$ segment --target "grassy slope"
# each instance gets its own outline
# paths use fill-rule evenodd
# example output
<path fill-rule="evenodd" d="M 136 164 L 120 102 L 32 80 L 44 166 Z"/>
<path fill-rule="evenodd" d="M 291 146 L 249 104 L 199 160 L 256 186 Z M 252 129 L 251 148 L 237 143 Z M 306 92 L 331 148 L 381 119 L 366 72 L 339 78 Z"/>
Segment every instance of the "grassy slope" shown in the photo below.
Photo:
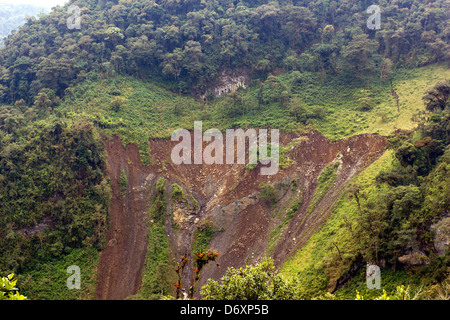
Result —
<path fill-rule="evenodd" d="M 287 261 L 283 265 L 280 272 L 285 275 L 299 275 L 305 285 L 305 297 L 310 297 L 319 294 L 319 290 L 327 289 L 328 284 L 335 282 L 352 263 L 357 246 L 351 242 L 350 231 L 351 222 L 357 213 L 357 206 L 355 200 L 350 199 L 343 193 L 331 216 L 318 232 L 312 236 L 306 245 Z M 440 81 L 450 76 L 450 70 L 444 66 L 435 65 L 419 69 L 404 71 L 397 75 L 394 87 L 400 98 L 400 105 L 401 113 L 397 114 L 395 102 L 391 97 L 377 105 L 375 109 L 369 112 L 374 118 L 365 117 L 364 125 L 360 126 L 361 130 L 353 133 L 369 133 L 376 132 L 386 135 L 397 129 L 413 129 L 416 125 L 411 119 L 414 114 L 425 109 L 421 98 L 425 90 Z M 375 198 L 377 193 L 374 185 L 374 178 L 382 170 L 388 169 L 393 158 L 392 152 L 387 152 L 357 177 L 353 181 L 360 184 L 364 187 L 363 192 Z M 419 287 L 420 279 L 411 279 L 405 271 L 394 273 L 389 270 L 383 270 L 382 275 L 382 289 L 370 292 L 370 295 L 379 295 L 380 291 L 385 288 L 388 292 L 394 290 L 396 285 L 405 284 L 411 284 L 413 289 Z M 356 290 L 368 294 L 365 281 L 365 275 L 362 270 L 343 288 L 337 291 L 336 297 L 354 299 Z M 344 110 L 340 110 L 337 114 L 343 114 L 336 118 L 336 123 L 351 124 L 351 111 L 346 116 Z M 388 113 L 390 121 L 383 123 L 377 115 L 377 111 Z M 335 244 L 339 246 L 343 259 L 341 263 L 336 263 L 337 250 Z M 322 131 L 329 132 L 328 136 L 333 136 L 338 132 L 330 130 L 331 126 L 325 125 Z M 360 121 L 356 121 L 354 126 L 359 126 Z M 342 122 L 343 118 L 347 118 L 346 122 Z"/>
<path fill-rule="evenodd" d="M 415 125 L 411 118 L 417 112 L 424 109 L 422 98 L 425 90 L 438 82 L 450 77 L 450 69 L 445 65 L 432 65 L 411 70 L 400 70 L 393 74 L 393 82 L 394 90 L 398 93 L 400 102 L 400 113 L 398 113 L 396 103 L 391 94 L 389 82 L 385 80 L 381 86 L 378 81 L 372 81 L 368 87 L 366 83 L 345 83 L 344 79 L 340 80 L 336 78 L 323 82 L 316 78 L 298 87 L 297 92 L 308 108 L 322 107 L 328 112 L 324 120 L 312 120 L 314 127 L 331 140 L 335 140 L 349 137 L 353 135 L 364 133 L 376 133 L 387 135 L 398 129 L 412 129 Z M 375 106 L 369 111 L 360 111 L 358 97 L 369 97 Z M 381 115 L 384 115 L 384 122 Z"/>
<path fill-rule="evenodd" d="M 309 240 L 306 245 L 285 262 L 280 270 L 280 273 L 287 276 L 294 275 L 299 275 L 300 280 L 303 285 L 305 298 L 310 298 L 318 295 L 320 290 L 326 290 L 328 287 L 329 280 L 336 280 L 341 276 L 344 269 L 349 267 L 354 259 L 357 248 L 357 244 L 353 243 L 350 231 L 354 218 L 358 213 L 356 201 L 348 198 L 347 193 L 343 193 L 334 209 L 333 213 L 328 220 Z M 352 180 L 352 182 L 359 183 L 364 187 L 363 192 L 368 195 L 376 196 L 376 188 L 374 184 L 374 178 L 379 171 L 390 167 L 393 156 L 391 151 L 384 154 L 363 172 Z M 343 260 L 342 262 L 337 258 L 338 254 L 335 244 L 338 246 Z"/>
<path fill-rule="evenodd" d="M 390 122 L 384 124 L 379 116 L 371 121 L 366 129 L 361 131 L 363 133 L 370 133 L 377 132 L 381 134 L 386 135 L 397 129 L 413 129 L 416 125 L 411 119 L 414 114 L 425 109 L 422 99 L 425 90 L 433 86 L 438 82 L 450 77 L 450 69 L 444 65 L 433 65 L 431 66 L 401 72 L 396 76 L 397 80 L 394 84 L 394 89 L 399 96 L 400 106 L 400 115 L 396 114 L 395 118 Z M 392 111 L 396 113 L 395 100 L 391 97 L 387 101 L 383 101 L 378 107 L 379 110 Z"/>

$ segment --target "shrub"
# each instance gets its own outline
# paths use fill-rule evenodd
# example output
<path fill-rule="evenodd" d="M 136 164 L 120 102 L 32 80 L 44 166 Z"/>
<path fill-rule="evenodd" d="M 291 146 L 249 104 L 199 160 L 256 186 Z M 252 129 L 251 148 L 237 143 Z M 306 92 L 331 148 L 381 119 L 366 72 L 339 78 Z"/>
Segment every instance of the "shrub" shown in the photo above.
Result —
<path fill-rule="evenodd" d="M 286 280 L 279 275 L 275 273 L 275 268 L 271 259 L 266 259 L 256 265 L 238 269 L 232 268 L 228 268 L 225 274 L 221 279 L 220 284 L 210 278 L 206 285 L 202 287 L 201 292 L 205 300 L 291 300 L 297 298 L 298 286 L 295 280 Z"/>
<path fill-rule="evenodd" d="M 120 96 L 115 96 L 115 97 L 110 103 L 110 108 L 115 112 L 119 112 L 124 104 L 128 102 L 128 99 L 124 98 Z"/>
<path fill-rule="evenodd" d="M 172 200 L 177 201 L 182 201 L 186 199 L 186 195 L 184 194 L 183 190 L 178 184 L 174 183 L 173 185 L 172 183 L 171 190 Z"/>
<path fill-rule="evenodd" d="M 276 191 L 273 185 L 262 183 L 259 185 L 259 189 L 261 190 L 259 197 L 262 201 L 263 200 L 269 204 L 273 204 L 276 203 Z"/>

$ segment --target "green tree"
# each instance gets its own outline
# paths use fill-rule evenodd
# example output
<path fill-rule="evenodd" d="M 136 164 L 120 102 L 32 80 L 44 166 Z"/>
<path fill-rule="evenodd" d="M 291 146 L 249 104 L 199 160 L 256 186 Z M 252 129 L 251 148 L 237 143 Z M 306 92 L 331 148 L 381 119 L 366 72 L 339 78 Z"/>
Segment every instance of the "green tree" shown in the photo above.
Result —
<path fill-rule="evenodd" d="M 199 77 L 201 73 L 202 67 L 201 59 L 203 55 L 202 48 L 201 44 L 199 42 L 191 40 L 187 42 L 183 51 L 184 55 L 183 64 L 183 68 L 188 71 L 189 75 L 194 78 Z"/>
<path fill-rule="evenodd" d="M 34 104 L 35 106 L 42 110 L 45 110 L 52 107 L 53 104 L 46 92 L 41 92 L 35 97 Z"/>
<path fill-rule="evenodd" d="M 307 121 L 307 111 L 306 111 L 304 103 L 298 95 L 293 95 L 288 104 L 288 110 L 291 115 L 295 118 L 297 122 L 303 122 L 303 123 Z"/>
<path fill-rule="evenodd" d="M 275 102 L 280 102 L 281 100 L 281 94 L 284 90 L 285 92 L 285 87 L 278 77 L 271 75 L 270 74 L 264 83 L 262 89 L 262 96 L 261 98 L 263 103 L 267 104 Z"/>
<path fill-rule="evenodd" d="M 275 273 L 274 265 L 272 260 L 270 258 L 262 260 L 262 262 L 253 266 L 248 265 L 244 268 L 235 269 L 229 267 L 220 281 L 220 285 L 216 280 L 209 279 L 206 285 L 202 287 L 201 292 L 204 299 L 209 300 L 292 300 L 298 298 L 298 287 L 295 279 L 286 280 L 280 275 Z"/>
<path fill-rule="evenodd" d="M 364 34 L 360 34 L 353 37 L 349 44 L 343 48 L 342 53 L 343 63 L 344 61 L 343 67 L 347 73 L 354 73 L 357 77 L 361 77 L 362 74 L 366 72 L 370 72 L 374 70 L 375 64 L 371 58 L 373 53 L 378 45 L 376 41 L 369 39 L 368 35 Z"/>
<path fill-rule="evenodd" d="M 184 53 L 178 48 L 177 48 L 172 52 L 174 53 L 168 53 L 164 56 L 164 60 L 162 63 L 162 71 L 164 75 L 170 78 L 177 79 L 180 75 L 182 68 L 182 62 L 184 58 Z"/>

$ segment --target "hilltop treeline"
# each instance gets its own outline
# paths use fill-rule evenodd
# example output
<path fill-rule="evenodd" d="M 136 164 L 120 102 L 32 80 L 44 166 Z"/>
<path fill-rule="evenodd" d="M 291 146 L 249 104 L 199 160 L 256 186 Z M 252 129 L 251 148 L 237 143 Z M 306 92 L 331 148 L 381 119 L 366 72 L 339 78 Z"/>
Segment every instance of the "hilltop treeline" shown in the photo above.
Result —
<path fill-rule="evenodd" d="M 74 85 L 95 74 L 109 75 L 124 73 L 139 77 L 153 77 L 178 92 L 203 92 L 209 83 L 223 70 L 233 71 L 244 70 L 254 76 L 265 75 L 279 68 L 294 70 L 319 72 L 323 74 L 347 73 L 352 77 L 363 77 L 369 75 L 389 76 L 389 69 L 393 66 L 414 67 L 448 59 L 450 33 L 448 0 L 422 1 L 417 0 L 378 1 L 381 11 L 381 30 L 370 30 L 367 26 L 369 1 L 281 0 L 277 1 L 257 0 L 226 0 L 216 1 L 186 0 L 182 1 L 164 0 L 98 0 L 76 0 L 38 19 L 30 18 L 24 27 L 6 39 L 4 49 L 0 50 L 0 101 L 11 104 L 22 100 L 30 106 L 41 92 L 41 100 L 49 99 L 44 106 L 55 104 Z M 66 12 L 69 5 L 78 5 L 81 16 L 81 29 L 68 29 L 66 20 L 74 14 Z"/>

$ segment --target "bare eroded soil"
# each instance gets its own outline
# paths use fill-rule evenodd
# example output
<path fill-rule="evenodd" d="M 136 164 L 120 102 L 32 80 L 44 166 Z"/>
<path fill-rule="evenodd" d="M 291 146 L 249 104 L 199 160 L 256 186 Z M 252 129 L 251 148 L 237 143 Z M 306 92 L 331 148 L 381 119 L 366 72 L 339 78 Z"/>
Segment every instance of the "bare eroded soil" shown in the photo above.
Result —
<path fill-rule="evenodd" d="M 171 150 L 178 143 L 160 139 L 150 140 L 151 165 L 143 168 L 136 145 L 128 145 L 125 149 L 118 138 L 105 139 L 108 156 L 108 172 L 112 185 L 112 195 L 109 220 L 110 226 L 107 238 L 108 244 L 100 256 L 96 299 L 123 299 L 137 292 L 140 286 L 147 245 L 147 230 L 145 221 L 154 182 L 162 175 L 171 183 L 177 183 L 199 203 L 198 210 L 179 210 L 176 215 L 179 228 L 172 229 L 174 214 L 170 205 L 166 217 L 166 233 L 170 240 L 173 257 L 177 259 L 183 254 L 190 253 L 194 231 L 203 221 L 209 221 L 216 231 L 210 245 L 219 255 L 220 268 L 211 263 L 203 269 L 197 288 L 205 284 L 208 278 L 220 279 L 228 266 L 240 267 L 249 262 L 256 262 L 267 252 L 269 233 L 279 222 L 271 212 L 271 207 L 259 199 L 259 184 L 263 182 L 271 184 L 296 180 L 302 191 L 303 203 L 281 234 L 271 254 L 278 268 L 287 257 L 304 245 L 309 238 L 328 217 L 342 190 L 352 177 L 366 167 L 384 152 L 386 138 L 378 135 L 359 135 L 333 143 L 316 131 L 306 135 L 282 134 L 279 142 L 284 145 L 294 141 L 288 157 L 293 161 L 292 165 L 273 176 L 262 176 L 258 167 L 250 171 L 243 165 L 174 165 L 171 160 Z M 332 161 L 340 161 L 336 183 L 310 214 L 306 214 L 317 186 L 317 179 L 321 171 Z M 122 194 L 119 184 L 121 170 L 127 172 L 128 182 L 127 192 Z M 286 202 L 291 195 L 290 191 L 280 194 L 279 203 Z M 188 268 L 183 276 L 188 284 L 192 275 Z"/>

